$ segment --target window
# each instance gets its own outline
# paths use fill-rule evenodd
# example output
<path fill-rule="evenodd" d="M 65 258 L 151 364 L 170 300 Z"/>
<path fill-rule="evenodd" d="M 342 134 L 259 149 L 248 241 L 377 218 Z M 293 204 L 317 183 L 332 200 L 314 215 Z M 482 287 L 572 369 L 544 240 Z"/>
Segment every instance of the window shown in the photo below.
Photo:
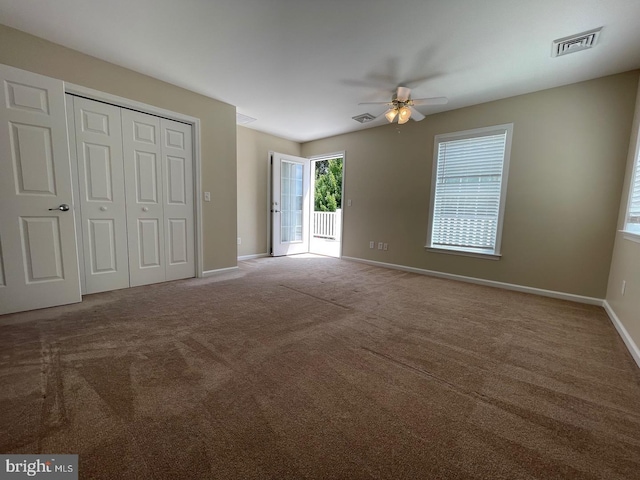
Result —
<path fill-rule="evenodd" d="M 626 217 L 624 231 L 636 235 L 640 238 L 640 134 L 636 147 L 635 161 L 633 169 Z"/>
<path fill-rule="evenodd" d="M 303 242 L 303 165 L 283 160 L 281 164 L 281 243 L 299 242 Z"/>
<path fill-rule="evenodd" d="M 443 252 L 487 256 L 491 258 L 500 258 L 500 244 L 513 124 L 509 124 L 435 136 L 434 163 L 427 244 L 427 248 Z"/>

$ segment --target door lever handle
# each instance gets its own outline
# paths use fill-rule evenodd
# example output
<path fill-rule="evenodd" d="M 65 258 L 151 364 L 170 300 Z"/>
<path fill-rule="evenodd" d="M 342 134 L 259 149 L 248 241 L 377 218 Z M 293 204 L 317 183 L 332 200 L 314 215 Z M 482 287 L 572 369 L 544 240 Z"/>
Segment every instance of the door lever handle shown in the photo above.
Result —
<path fill-rule="evenodd" d="M 61 211 L 68 211 L 70 208 L 68 204 L 61 204 L 60 206 L 53 208 L 47 209 L 50 211 L 60 210 Z"/>

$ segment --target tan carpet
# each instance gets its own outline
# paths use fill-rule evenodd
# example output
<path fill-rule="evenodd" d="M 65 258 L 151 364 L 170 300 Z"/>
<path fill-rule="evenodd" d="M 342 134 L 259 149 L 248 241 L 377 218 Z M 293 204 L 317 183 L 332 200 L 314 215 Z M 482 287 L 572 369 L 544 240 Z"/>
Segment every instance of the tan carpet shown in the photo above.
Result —
<path fill-rule="evenodd" d="M 330 258 L 266 258 L 241 263 L 239 271 L 208 278 L 179 281 L 89 296 L 82 304 L 0 317 L 0 453 L 79 453 L 81 478 L 173 479 L 400 478 L 467 479 L 640 479 L 640 373 L 602 308 L 388 270 Z"/>

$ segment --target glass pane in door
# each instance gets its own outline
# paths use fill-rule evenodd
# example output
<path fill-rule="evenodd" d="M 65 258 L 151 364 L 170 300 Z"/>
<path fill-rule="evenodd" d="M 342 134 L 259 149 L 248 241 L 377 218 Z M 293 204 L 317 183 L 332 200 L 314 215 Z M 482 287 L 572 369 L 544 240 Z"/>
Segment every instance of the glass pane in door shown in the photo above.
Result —
<path fill-rule="evenodd" d="M 281 242 L 286 243 L 301 242 L 303 239 L 303 165 L 286 161 L 282 161 L 281 168 Z"/>

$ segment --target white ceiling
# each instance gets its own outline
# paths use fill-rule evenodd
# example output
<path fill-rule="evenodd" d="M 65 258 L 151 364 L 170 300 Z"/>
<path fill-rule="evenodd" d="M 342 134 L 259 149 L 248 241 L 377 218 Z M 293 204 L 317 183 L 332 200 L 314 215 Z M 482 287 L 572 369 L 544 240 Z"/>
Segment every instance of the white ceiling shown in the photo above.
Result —
<path fill-rule="evenodd" d="M 236 106 L 238 112 L 258 119 L 248 127 L 302 142 L 383 124 L 385 118 L 362 126 L 350 117 L 368 112 L 378 116 L 385 108 L 357 106 L 359 102 L 387 101 L 400 83 L 413 87 L 413 97 L 447 96 L 450 100 L 447 106 L 419 107 L 424 115 L 640 68 L 640 0 L 178 0 L 0 0 L 1 23 Z M 555 39 L 603 26 L 597 47 L 558 58 L 551 58 L 551 42 Z"/>

